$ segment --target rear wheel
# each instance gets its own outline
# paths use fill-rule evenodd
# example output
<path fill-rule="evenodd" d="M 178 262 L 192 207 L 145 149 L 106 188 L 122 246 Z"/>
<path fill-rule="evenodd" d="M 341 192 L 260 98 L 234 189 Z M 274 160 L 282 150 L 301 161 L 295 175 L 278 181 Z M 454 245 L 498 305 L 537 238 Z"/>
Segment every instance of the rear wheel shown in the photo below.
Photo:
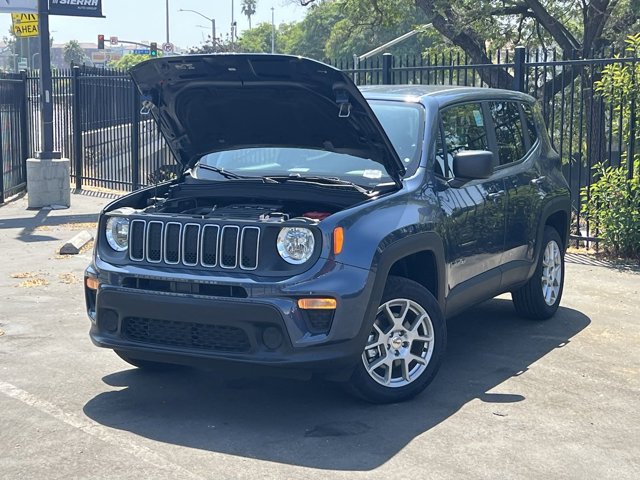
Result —
<path fill-rule="evenodd" d="M 437 301 L 430 292 L 416 282 L 401 277 L 389 277 L 387 284 L 370 333 L 359 363 L 352 375 L 348 389 L 365 400 L 374 403 L 389 403 L 407 400 L 424 390 L 434 378 L 441 363 L 446 346 L 446 326 Z"/>
<path fill-rule="evenodd" d="M 512 293 L 513 302 L 517 313 L 527 318 L 538 320 L 545 320 L 554 315 L 558 308 L 562 296 L 565 270 L 564 263 L 564 251 L 559 234 L 553 227 L 545 226 L 543 241 L 543 249 L 539 257 L 538 264 L 534 274 L 527 284 Z"/>

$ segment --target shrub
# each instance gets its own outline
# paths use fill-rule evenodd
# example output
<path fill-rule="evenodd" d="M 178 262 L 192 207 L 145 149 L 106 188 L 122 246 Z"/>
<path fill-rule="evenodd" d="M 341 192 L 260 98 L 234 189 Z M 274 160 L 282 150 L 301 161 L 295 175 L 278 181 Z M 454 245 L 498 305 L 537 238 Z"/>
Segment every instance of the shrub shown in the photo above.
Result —
<path fill-rule="evenodd" d="M 636 173 L 635 178 L 627 179 L 627 166 L 615 167 L 606 166 L 601 163 L 593 167 L 597 172 L 597 180 L 588 188 L 583 188 L 581 194 L 586 206 L 585 215 L 595 229 L 597 236 L 603 240 L 605 251 L 613 255 L 634 258 L 640 258 L 640 177 L 637 173 L 640 166 L 640 157 L 636 157 L 634 169 Z"/>

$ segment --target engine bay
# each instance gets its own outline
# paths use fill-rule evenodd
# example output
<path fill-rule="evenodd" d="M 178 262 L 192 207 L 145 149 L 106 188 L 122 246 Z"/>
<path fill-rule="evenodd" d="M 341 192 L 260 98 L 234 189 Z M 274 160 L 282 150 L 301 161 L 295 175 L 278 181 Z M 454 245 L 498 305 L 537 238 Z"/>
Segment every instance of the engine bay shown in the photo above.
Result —
<path fill-rule="evenodd" d="M 286 204 L 283 202 L 279 204 L 253 203 L 231 203 L 211 198 L 190 198 L 186 199 L 163 200 L 144 209 L 144 213 L 174 214 L 182 216 L 191 216 L 195 218 L 201 218 L 225 220 L 248 220 L 277 222 L 284 221 L 294 218 L 304 218 L 312 220 L 321 220 L 327 217 L 333 212 L 319 206 Z"/>

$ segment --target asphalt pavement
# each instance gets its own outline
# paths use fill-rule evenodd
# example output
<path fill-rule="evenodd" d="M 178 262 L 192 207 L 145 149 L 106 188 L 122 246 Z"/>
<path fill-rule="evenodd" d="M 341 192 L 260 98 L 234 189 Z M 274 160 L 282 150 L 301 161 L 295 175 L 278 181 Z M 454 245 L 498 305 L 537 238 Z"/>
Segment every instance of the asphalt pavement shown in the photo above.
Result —
<path fill-rule="evenodd" d="M 94 348 L 88 337 L 89 322 L 84 311 L 82 271 L 90 261 L 91 250 L 72 257 L 60 257 L 55 250 L 82 228 L 92 229 L 100 209 L 109 199 L 100 196 L 72 195 L 72 209 L 29 211 L 25 197 L 0 206 L 0 479 L 110 478 L 115 479 L 229 479 L 236 478 L 313 479 L 320 478 L 405 479 L 511 478 L 640 479 L 640 273 L 632 269 L 601 266 L 587 258 L 575 257 L 584 264 L 569 263 L 562 307 L 551 321 L 536 323 L 517 318 L 508 296 L 497 298 L 449 321 L 449 349 L 442 369 L 428 391 L 408 403 L 383 406 L 368 405 L 350 397 L 334 384 L 258 377 L 234 378 L 182 367 L 149 374 L 130 367 L 109 350 Z"/>

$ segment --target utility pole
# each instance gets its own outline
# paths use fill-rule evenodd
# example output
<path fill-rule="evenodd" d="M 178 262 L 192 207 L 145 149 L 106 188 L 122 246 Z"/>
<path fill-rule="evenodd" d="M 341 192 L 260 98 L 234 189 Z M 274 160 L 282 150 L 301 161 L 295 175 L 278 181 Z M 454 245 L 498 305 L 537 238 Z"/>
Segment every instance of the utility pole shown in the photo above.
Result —
<path fill-rule="evenodd" d="M 70 160 L 61 158 L 60 152 L 55 152 L 53 130 L 54 112 L 50 50 L 50 41 L 48 0 L 38 0 L 40 55 L 41 64 L 40 77 L 40 151 L 36 153 L 36 158 L 27 159 L 27 176 L 28 204 L 29 208 L 39 208 L 53 205 L 70 206 Z"/>

